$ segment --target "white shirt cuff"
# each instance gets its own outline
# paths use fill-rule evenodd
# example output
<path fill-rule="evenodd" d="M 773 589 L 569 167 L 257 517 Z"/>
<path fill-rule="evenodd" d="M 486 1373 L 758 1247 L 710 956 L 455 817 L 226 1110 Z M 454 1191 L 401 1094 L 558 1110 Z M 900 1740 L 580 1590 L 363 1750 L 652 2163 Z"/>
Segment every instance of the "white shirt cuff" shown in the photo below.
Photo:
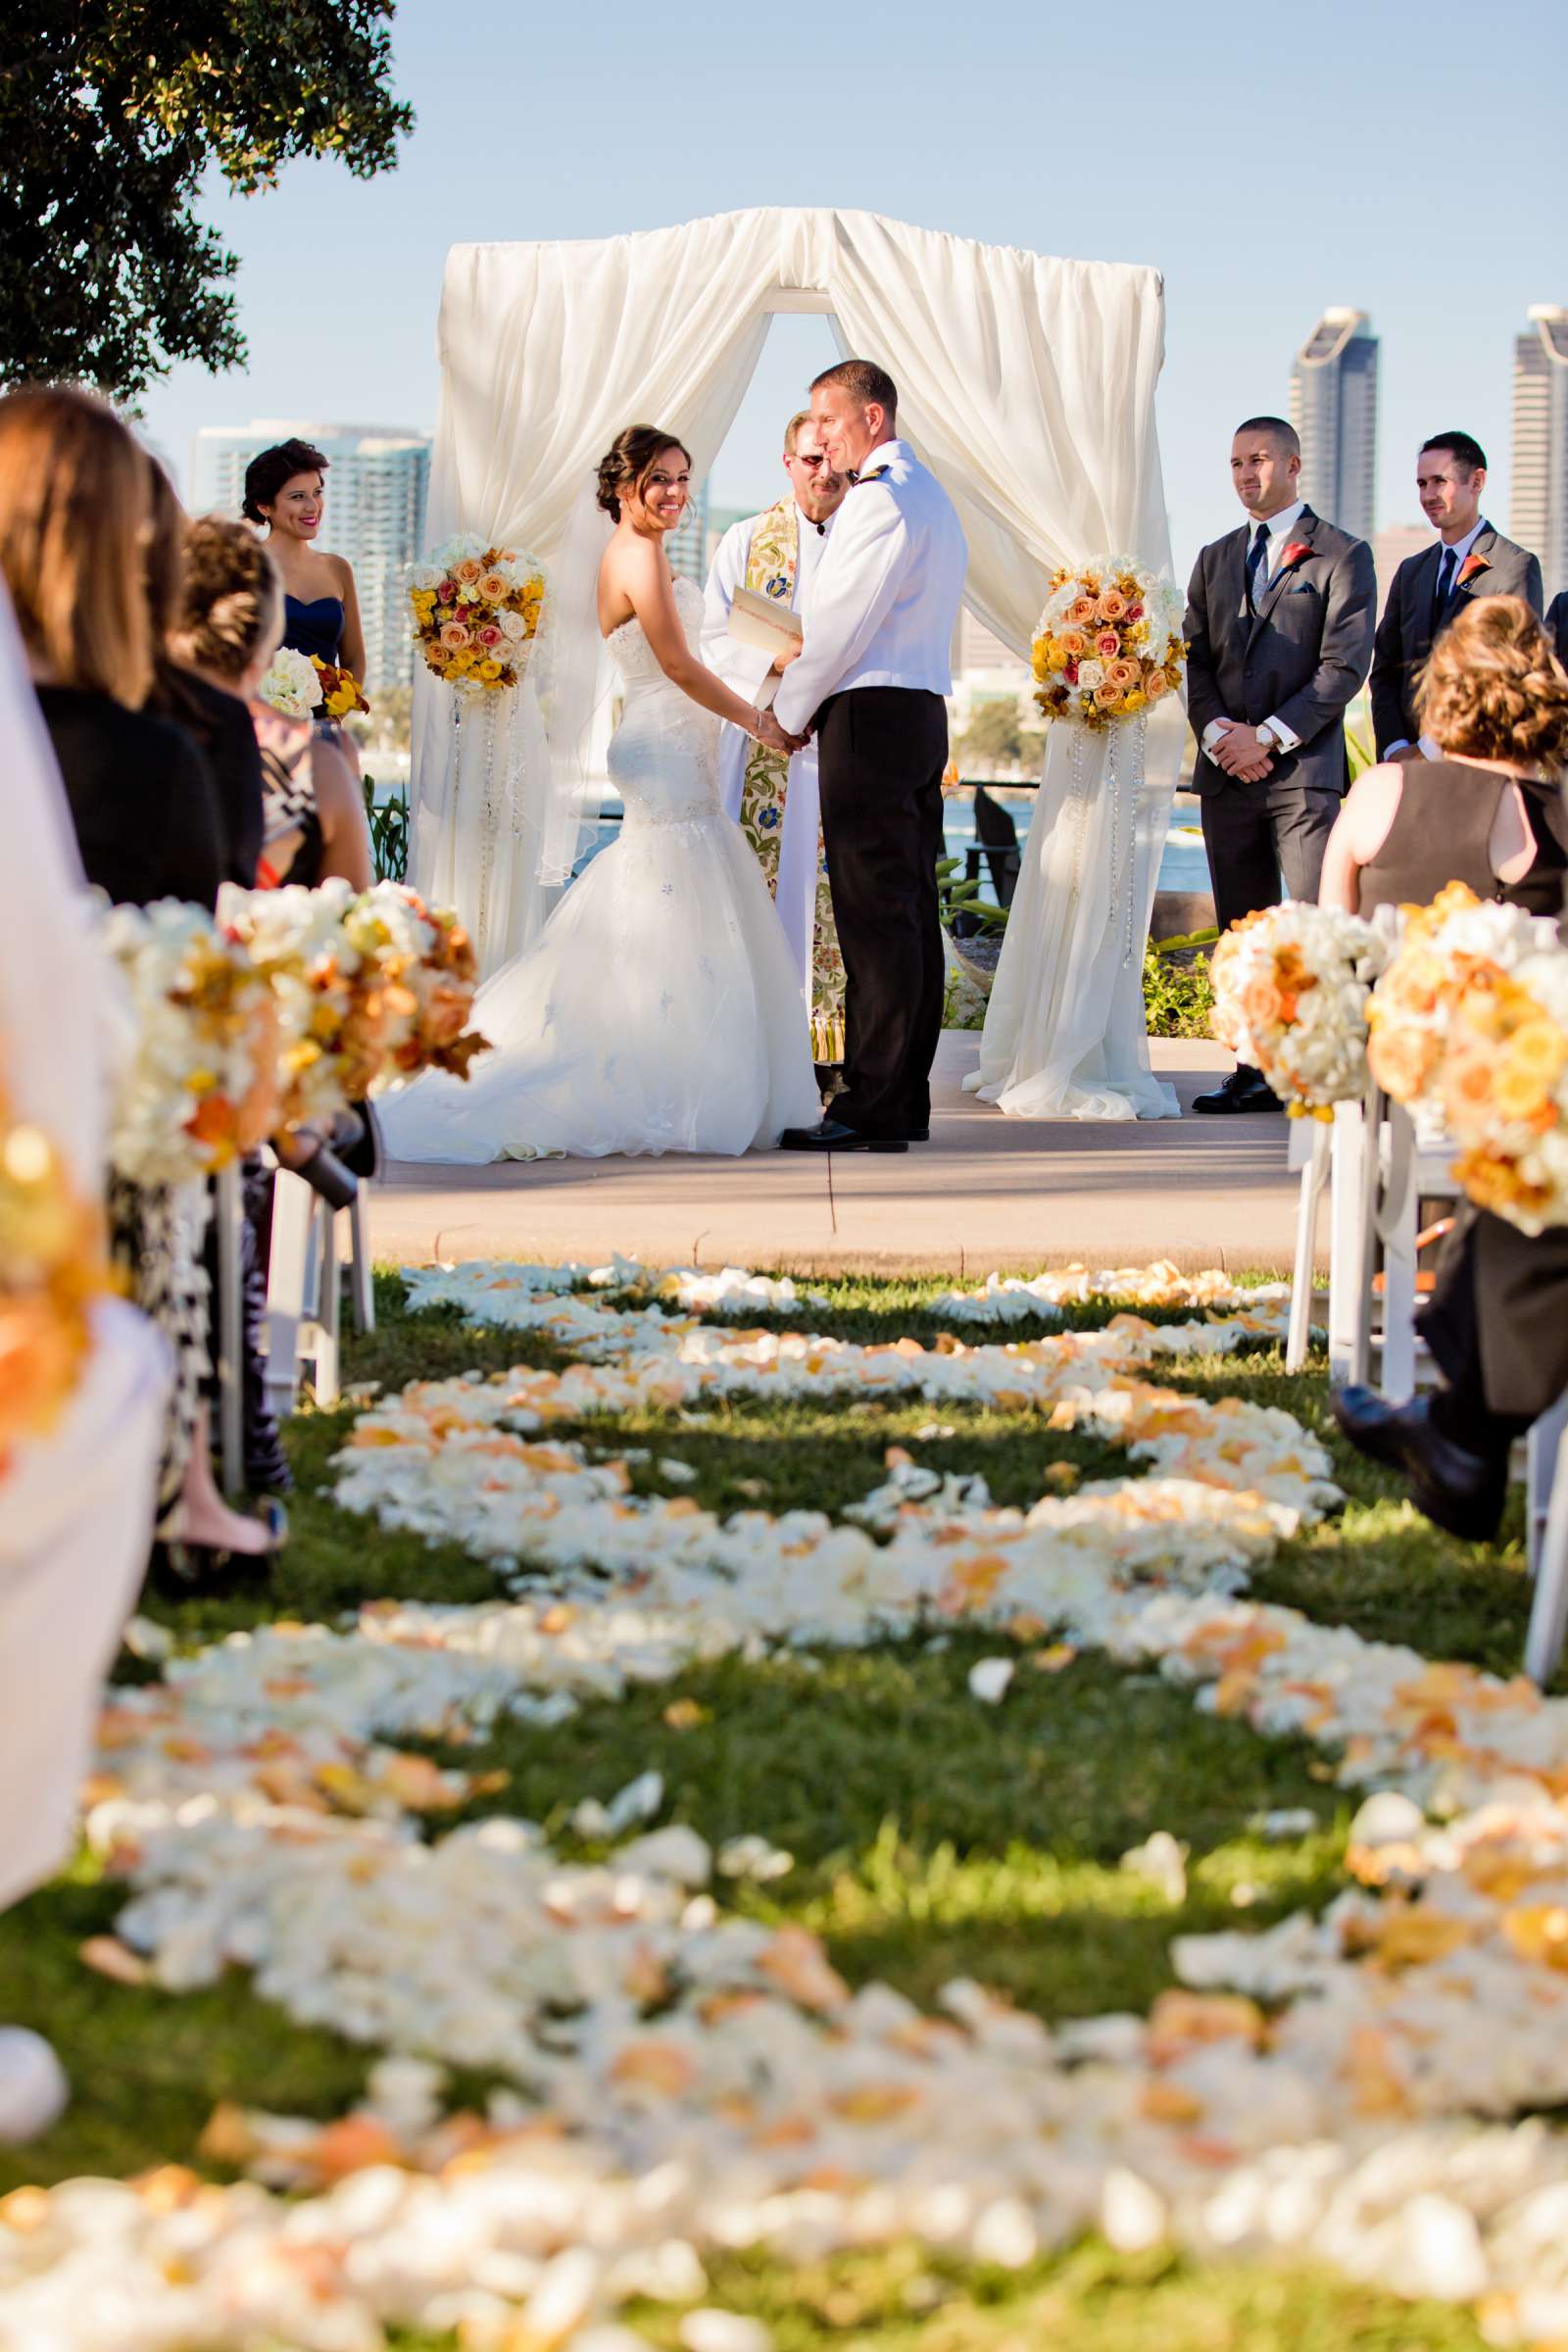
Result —
<path fill-rule="evenodd" d="M 1202 750 L 1210 755 L 1217 744 L 1232 722 L 1225 719 L 1213 719 L 1205 726 L 1200 740 Z"/>
<path fill-rule="evenodd" d="M 1444 756 L 1441 746 L 1430 736 L 1424 733 L 1418 738 L 1417 747 L 1425 760 L 1433 761 L 1441 760 Z"/>
<path fill-rule="evenodd" d="M 1390 760 L 1398 752 L 1410 748 L 1409 739 L 1400 738 L 1391 743 L 1386 747 L 1382 756 L 1385 760 Z"/>
<path fill-rule="evenodd" d="M 1293 752 L 1298 747 L 1300 740 L 1299 736 L 1278 717 L 1271 715 L 1265 723 L 1273 730 L 1278 748 L 1287 754 Z"/>

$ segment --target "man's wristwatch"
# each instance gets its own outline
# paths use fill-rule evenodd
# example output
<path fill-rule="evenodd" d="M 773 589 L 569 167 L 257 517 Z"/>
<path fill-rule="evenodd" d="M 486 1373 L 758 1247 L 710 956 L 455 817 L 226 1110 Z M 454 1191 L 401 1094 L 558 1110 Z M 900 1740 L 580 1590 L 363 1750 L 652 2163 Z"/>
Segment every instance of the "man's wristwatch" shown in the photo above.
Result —
<path fill-rule="evenodd" d="M 1254 732 L 1261 747 L 1271 752 L 1280 749 L 1279 739 L 1270 721 L 1265 720 L 1257 725 Z"/>

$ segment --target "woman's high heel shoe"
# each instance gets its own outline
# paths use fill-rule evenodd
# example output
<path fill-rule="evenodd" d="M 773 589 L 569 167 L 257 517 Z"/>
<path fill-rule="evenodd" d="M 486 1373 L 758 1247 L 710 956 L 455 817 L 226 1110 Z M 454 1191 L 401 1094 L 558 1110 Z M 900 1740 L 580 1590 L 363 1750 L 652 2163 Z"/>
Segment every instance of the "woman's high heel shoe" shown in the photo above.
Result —
<path fill-rule="evenodd" d="M 286 1510 L 280 1501 L 270 1497 L 254 1515 L 267 1527 L 270 1541 L 257 1552 L 240 1552 L 226 1546 L 188 1542 L 180 1537 L 168 1537 L 160 1543 L 161 1563 L 174 1582 L 186 1591 L 209 1590 L 221 1585 L 264 1579 L 287 1542 L 289 1530 Z"/>

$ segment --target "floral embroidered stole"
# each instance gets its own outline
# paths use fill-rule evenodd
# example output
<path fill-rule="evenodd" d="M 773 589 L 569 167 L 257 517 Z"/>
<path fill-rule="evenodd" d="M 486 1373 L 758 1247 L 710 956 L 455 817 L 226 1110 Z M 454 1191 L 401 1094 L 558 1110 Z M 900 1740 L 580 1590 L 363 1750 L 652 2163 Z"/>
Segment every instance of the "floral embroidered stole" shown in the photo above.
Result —
<path fill-rule="evenodd" d="M 845 973 L 834 919 L 823 846 L 819 826 L 812 952 L 811 1020 L 814 1057 L 819 1063 L 843 1060 Z M 776 899 L 790 760 L 787 755 L 754 744 L 745 765 L 739 822 L 759 860 L 771 895 Z M 752 534 L 745 578 L 747 588 L 781 603 L 792 604 L 798 571 L 800 517 L 794 499 L 789 496 L 760 517 Z"/>

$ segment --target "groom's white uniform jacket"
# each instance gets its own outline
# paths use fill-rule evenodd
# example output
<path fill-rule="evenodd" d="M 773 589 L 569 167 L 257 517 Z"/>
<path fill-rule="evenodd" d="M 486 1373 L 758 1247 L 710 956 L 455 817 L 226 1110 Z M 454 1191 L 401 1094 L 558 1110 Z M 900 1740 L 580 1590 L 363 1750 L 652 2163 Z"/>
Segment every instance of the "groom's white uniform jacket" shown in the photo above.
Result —
<path fill-rule="evenodd" d="M 790 761 L 775 904 L 808 1002 L 816 887 L 819 811 L 816 747 L 812 742 Z M 702 659 L 743 699 L 754 703 L 771 668 L 767 652 L 739 644 L 728 635 L 727 623 L 736 590 L 746 582 L 754 534 L 761 514 L 734 523 L 720 542 L 707 583 Z M 798 514 L 798 554 L 791 605 L 803 617 L 838 514 L 829 519 L 824 533 L 802 514 Z M 734 820 L 740 815 L 745 768 L 753 747 L 750 737 L 728 724 L 720 731 L 719 783 L 724 810 Z"/>
<path fill-rule="evenodd" d="M 956 511 L 941 484 L 905 444 L 895 439 L 872 450 L 841 508 L 812 586 L 802 655 L 783 673 L 773 707 L 780 723 L 791 733 L 802 733 L 829 696 L 862 687 L 891 686 L 947 696 L 952 691 L 951 651 L 967 564 L 967 549 Z"/>

